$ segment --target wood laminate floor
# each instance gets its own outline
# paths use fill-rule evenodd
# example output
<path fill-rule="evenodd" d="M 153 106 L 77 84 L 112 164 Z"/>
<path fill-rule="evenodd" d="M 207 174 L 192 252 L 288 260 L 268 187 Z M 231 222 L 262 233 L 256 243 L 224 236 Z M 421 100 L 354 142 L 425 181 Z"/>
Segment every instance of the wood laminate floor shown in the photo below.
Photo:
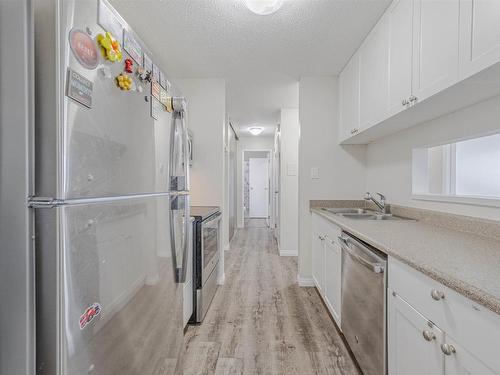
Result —
<path fill-rule="evenodd" d="M 189 327 L 186 333 L 183 371 L 184 375 L 211 374 L 219 375 L 240 374 L 344 374 L 359 374 L 338 332 L 314 288 L 302 288 L 297 285 L 297 261 L 295 257 L 280 257 L 270 229 L 250 227 L 238 230 L 231 244 L 231 250 L 226 253 L 226 281 L 224 286 L 219 288 L 205 319 L 201 325 Z"/>

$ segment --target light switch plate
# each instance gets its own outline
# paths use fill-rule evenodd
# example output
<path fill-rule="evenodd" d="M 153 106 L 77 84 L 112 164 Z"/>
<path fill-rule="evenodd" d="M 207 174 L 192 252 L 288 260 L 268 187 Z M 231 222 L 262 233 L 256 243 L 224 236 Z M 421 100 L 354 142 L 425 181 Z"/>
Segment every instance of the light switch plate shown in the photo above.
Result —
<path fill-rule="evenodd" d="M 311 167 L 310 173 L 311 179 L 317 179 L 321 178 L 319 176 L 319 168 L 317 167 Z"/>

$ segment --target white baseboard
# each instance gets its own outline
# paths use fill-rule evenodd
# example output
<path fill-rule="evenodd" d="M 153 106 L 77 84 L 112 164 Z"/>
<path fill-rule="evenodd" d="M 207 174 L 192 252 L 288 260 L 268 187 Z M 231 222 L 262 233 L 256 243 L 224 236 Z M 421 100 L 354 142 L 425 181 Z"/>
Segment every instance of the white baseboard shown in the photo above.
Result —
<path fill-rule="evenodd" d="M 229 243 L 224 246 L 224 251 L 228 251 L 230 248 L 230 244 Z"/>
<path fill-rule="evenodd" d="M 296 250 L 284 250 L 280 249 L 279 251 L 279 255 L 282 256 L 298 256 L 298 251 Z"/>
<path fill-rule="evenodd" d="M 302 287 L 314 287 L 315 285 L 313 278 L 308 278 L 302 277 L 299 275 L 297 275 L 297 281 L 299 286 Z"/>
<path fill-rule="evenodd" d="M 225 281 L 225 273 L 222 273 L 224 274 L 218 276 L 218 279 L 217 284 L 220 285 L 224 285 Z"/>

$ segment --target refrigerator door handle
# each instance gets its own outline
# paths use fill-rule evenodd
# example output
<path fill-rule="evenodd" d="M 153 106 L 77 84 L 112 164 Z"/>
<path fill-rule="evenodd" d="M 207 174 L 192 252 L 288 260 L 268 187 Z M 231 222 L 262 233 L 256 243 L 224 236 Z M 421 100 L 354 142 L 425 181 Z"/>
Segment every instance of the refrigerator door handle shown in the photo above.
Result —
<path fill-rule="evenodd" d="M 187 254 L 189 247 L 189 230 L 190 220 L 189 199 L 189 195 L 178 195 L 171 201 L 170 208 L 170 225 L 171 249 L 174 268 L 174 277 L 176 283 L 184 283 L 186 278 L 187 260 Z M 184 209 L 182 233 L 183 235 L 181 239 L 182 249 L 182 256 L 181 263 L 180 266 L 177 252 L 177 246 L 174 220 L 175 218 L 174 211 L 178 211 L 178 199 L 181 197 L 185 199 L 184 205 Z"/>

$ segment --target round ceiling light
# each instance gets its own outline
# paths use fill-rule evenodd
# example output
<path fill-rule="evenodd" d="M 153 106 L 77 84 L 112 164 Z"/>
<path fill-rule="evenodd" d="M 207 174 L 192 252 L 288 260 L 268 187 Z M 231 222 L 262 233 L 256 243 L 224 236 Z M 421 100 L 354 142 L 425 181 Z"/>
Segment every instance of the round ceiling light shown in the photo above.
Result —
<path fill-rule="evenodd" d="M 250 127 L 248 130 L 252 135 L 256 136 L 262 133 L 263 132 L 263 128 L 261 127 Z"/>
<path fill-rule="evenodd" d="M 273 13 L 277 11 L 282 5 L 284 0 L 245 0 L 245 4 L 249 10 L 256 14 L 261 15 L 268 15 Z"/>

